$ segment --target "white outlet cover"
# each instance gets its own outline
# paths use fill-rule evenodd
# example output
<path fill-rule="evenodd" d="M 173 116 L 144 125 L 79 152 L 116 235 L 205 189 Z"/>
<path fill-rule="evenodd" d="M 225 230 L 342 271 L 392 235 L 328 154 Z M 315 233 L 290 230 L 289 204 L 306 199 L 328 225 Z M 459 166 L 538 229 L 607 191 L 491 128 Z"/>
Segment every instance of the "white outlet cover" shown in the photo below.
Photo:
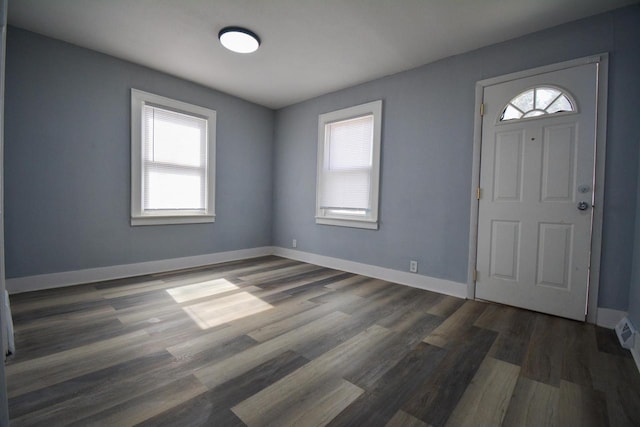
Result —
<path fill-rule="evenodd" d="M 410 263 L 410 268 L 409 266 L 410 272 L 417 272 L 418 264 L 418 262 L 414 260 L 411 260 Z"/>

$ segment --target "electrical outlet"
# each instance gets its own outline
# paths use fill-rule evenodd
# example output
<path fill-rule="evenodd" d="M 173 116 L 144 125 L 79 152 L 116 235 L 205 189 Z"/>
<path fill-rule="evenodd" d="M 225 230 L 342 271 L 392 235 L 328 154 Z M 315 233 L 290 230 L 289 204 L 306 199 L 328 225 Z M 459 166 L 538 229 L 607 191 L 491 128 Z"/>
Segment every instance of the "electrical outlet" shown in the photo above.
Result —
<path fill-rule="evenodd" d="M 293 239 L 292 242 L 292 247 L 295 248 L 297 247 L 297 239 Z"/>
<path fill-rule="evenodd" d="M 410 262 L 409 271 L 413 273 L 417 273 L 418 269 L 418 262 L 415 260 L 411 260 Z"/>

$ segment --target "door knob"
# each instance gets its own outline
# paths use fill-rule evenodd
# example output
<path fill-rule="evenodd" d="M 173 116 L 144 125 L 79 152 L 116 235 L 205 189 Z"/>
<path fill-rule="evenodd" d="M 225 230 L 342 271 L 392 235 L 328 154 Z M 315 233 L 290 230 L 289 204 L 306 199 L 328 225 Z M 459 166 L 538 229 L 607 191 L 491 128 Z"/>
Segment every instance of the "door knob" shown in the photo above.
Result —
<path fill-rule="evenodd" d="M 584 211 L 588 209 L 590 205 L 588 202 L 584 201 L 580 201 L 577 206 L 578 210 Z"/>

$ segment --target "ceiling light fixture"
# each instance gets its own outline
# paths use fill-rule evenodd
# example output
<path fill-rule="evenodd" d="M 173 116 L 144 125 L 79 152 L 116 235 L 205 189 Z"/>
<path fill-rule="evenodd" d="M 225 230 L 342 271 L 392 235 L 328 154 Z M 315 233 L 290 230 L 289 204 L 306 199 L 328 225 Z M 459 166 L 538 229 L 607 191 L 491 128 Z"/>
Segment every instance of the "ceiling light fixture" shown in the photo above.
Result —
<path fill-rule="evenodd" d="M 260 38 L 250 30 L 240 27 L 229 26 L 224 28 L 219 32 L 218 37 L 222 45 L 226 48 L 234 52 L 241 53 L 251 53 L 256 51 L 260 45 Z"/>

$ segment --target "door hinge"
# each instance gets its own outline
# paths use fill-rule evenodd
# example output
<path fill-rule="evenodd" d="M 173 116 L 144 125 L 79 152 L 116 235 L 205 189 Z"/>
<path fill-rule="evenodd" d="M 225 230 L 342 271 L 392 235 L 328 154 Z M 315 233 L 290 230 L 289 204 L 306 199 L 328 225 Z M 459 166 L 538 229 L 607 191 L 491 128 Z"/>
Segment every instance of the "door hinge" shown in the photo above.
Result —
<path fill-rule="evenodd" d="M 482 188 L 478 187 L 476 192 L 476 196 L 477 200 L 480 200 L 481 198 L 481 189 Z"/>
<path fill-rule="evenodd" d="M 478 271 L 474 269 L 473 272 L 473 280 L 474 282 L 477 281 L 478 275 Z"/>
<path fill-rule="evenodd" d="M 484 103 L 481 103 L 480 108 L 480 116 L 484 116 L 484 111 L 485 107 Z"/>

